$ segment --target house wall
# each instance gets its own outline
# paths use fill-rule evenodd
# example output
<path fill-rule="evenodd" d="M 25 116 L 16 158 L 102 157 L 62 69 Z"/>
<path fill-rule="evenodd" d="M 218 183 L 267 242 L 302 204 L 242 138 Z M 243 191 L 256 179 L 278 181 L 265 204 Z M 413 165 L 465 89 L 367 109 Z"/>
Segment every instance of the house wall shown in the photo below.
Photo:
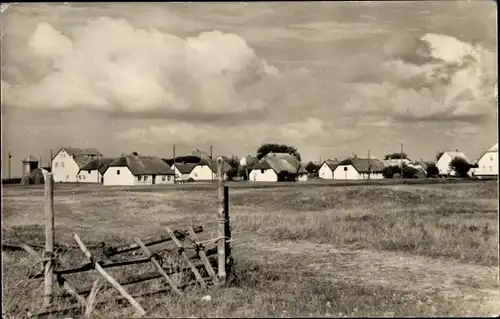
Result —
<path fill-rule="evenodd" d="M 104 174 L 103 179 L 103 185 L 109 186 L 112 185 L 135 185 L 139 183 L 136 178 L 126 166 L 115 167 L 113 166 L 108 168 Z"/>
<path fill-rule="evenodd" d="M 174 175 L 156 175 L 155 178 L 155 184 L 173 184 L 174 182 Z"/>
<path fill-rule="evenodd" d="M 91 171 L 85 170 L 80 170 L 77 177 L 79 183 L 100 183 L 101 179 L 101 175 L 99 171 L 97 169 L 95 170 L 89 170 Z"/>
<path fill-rule="evenodd" d="M 481 157 L 477 163 L 478 167 L 478 168 L 473 169 L 474 175 L 479 176 L 498 176 L 498 164 L 499 166 L 498 152 L 489 152 L 487 153 L 486 153 Z"/>
<path fill-rule="evenodd" d="M 383 179 L 384 177 L 382 173 L 380 172 L 371 172 L 369 175 L 370 179 L 374 179 L 375 180 L 379 179 Z M 359 179 L 368 179 L 368 173 L 360 173 L 359 175 Z"/>
<path fill-rule="evenodd" d="M 79 166 L 69 154 L 66 151 L 62 150 L 53 158 L 51 165 L 53 176 L 54 178 L 54 182 L 77 182 L 77 175 L 79 170 Z"/>
<path fill-rule="evenodd" d="M 306 174 L 299 174 L 298 177 L 298 181 L 307 181 L 308 179 L 308 175 Z"/>
<path fill-rule="evenodd" d="M 249 181 L 260 182 L 276 182 L 278 181 L 278 177 L 275 171 L 271 169 L 263 169 L 265 170 L 258 169 L 254 169 L 250 171 L 249 176 Z"/>
<path fill-rule="evenodd" d="M 323 164 L 320 168 L 318 172 L 319 174 L 319 178 L 324 179 L 333 179 L 333 173 L 329 166 L 325 163 L 323 163 Z"/>
<path fill-rule="evenodd" d="M 361 175 L 358 172 L 352 165 L 339 165 L 335 170 L 333 173 L 333 179 L 338 180 L 355 180 L 362 179 Z"/>
<path fill-rule="evenodd" d="M 441 175 L 448 175 L 455 176 L 456 172 L 451 169 L 450 169 L 449 165 L 452 160 L 452 157 L 447 153 L 443 153 L 442 155 L 437 162 L 436 165 L 439 171 L 440 176 Z"/>
<path fill-rule="evenodd" d="M 212 180 L 212 175 L 214 180 L 218 179 L 216 173 L 212 171 L 208 165 L 198 165 L 193 168 L 193 169 L 190 174 L 189 178 L 191 178 L 196 181 L 208 181 Z M 228 174 L 224 173 L 224 179 L 227 179 L 227 175 Z"/>

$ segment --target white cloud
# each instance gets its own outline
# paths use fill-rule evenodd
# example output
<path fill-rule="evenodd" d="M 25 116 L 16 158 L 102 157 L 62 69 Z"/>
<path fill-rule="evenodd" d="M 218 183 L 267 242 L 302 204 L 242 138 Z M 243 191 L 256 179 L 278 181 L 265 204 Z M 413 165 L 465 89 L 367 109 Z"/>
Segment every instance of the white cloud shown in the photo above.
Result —
<path fill-rule="evenodd" d="M 94 110 L 133 113 L 153 112 L 166 114 L 170 112 L 186 113 L 233 114 L 270 108 L 270 102 L 278 98 L 286 99 L 287 89 L 286 84 L 306 76 L 301 72 L 280 73 L 276 68 L 257 56 L 244 40 L 237 35 L 215 31 L 204 32 L 195 37 L 182 38 L 153 29 L 137 29 L 123 19 L 101 18 L 91 20 L 84 26 L 72 30 L 65 35 L 46 22 L 40 22 L 28 41 L 34 60 L 27 61 L 34 69 L 45 63 L 48 68 L 41 80 L 31 83 L 11 84 L 4 92 L 6 105 L 38 108 L 77 109 L 81 108 Z M 274 88 L 275 92 L 269 92 L 269 88 Z"/>
<path fill-rule="evenodd" d="M 375 82 L 358 84 L 356 88 L 357 95 L 347 103 L 346 108 L 351 111 L 378 113 L 408 120 L 455 120 L 474 121 L 490 116 L 496 112 L 495 93 L 495 87 L 497 80 L 495 53 L 488 50 L 479 45 L 471 45 L 449 36 L 434 34 L 426 34 L 420 38 L 420 47 L 412 52 L 399 52 L 399 55 L 383 64 L 380 70 L 383 80 L 379 83 Z M 407 49 L 416 49 L 412 47 Z"/>

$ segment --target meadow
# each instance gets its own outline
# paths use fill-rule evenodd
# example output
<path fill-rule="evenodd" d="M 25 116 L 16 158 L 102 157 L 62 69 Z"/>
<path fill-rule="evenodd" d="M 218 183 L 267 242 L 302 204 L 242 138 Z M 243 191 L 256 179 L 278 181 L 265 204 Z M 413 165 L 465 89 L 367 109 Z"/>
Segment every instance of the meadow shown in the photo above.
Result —
<path fill-rule="evenodd" d="M 151 317 L 203 317 L 418 316 L 483 316 L 499 314 L 498 245 L 499 241 L 498 186 L 496 180 L 452 184 L 348 185 L 337 187 L 320 184 L 293 185 L 277 187 L 231 187 L 229 204 L 233 242 L 234 276 L 227 288 L 190 289 L 183 297 L 168 294 L 138 299 Z M 164 227 L 181 228 L 191 225 L 203 225 L 208 237 L 215 237 L 216 217 L 216 190 L 214 185 L 196 186 L 105 187 L 98 185 L 69 186 L 56 184 L 55 192 L 56 242 L 74 244 L 72 237 L 76 232 L 84 242 L 131 243 L 133 237 L 150 238 L 166 234 Z M 43 243 L 44 205 L 43 186 L 3 187 L 2 240 L 18 238 Z M 27 274 L 34 261 L 23 251 L 3 251 L 2 255 L 3 277 L 3 313 L 9 318 L 25 317 L 26 310 L 36 311 L 42 299 L 43 280 L 26 281 Z M 126 304 L 109 303 L 98 309 L 110 317 L 132 316 L 132 309 Z M 61 262 L 70 264 L 79 258 L 67 254 Z M 200 300 L 207 294 L 212 297 L 211 301 Z"/>

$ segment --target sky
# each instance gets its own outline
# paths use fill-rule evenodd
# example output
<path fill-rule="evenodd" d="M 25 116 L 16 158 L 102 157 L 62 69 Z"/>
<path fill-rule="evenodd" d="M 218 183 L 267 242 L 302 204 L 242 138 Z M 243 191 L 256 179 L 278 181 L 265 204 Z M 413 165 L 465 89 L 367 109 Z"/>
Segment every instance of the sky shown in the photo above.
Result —
<path fill-rule="evenodd" d="M 7 175 L 7 151 L 12 153 L 12 176 L 21 175 L 21 159 L 31 154 L 42 158 L 43 165 L 48 166 L 51 148 L 54 153 L 62 147 L 95 147 L 108 157 L 136 151 L 143 154 L 171 157 L 174 143 L 177 155 L 186 155 L 197 149 L 208 151 L 212 144 L 214 155 L 239 156 L 254 155 L 260 144 L 269 142 L 295 145 L 304 161 L 339 158 L 355 155 L 382 158 L 385 154 L 400 151 L 401 142 L 411 159 L 433 160 L 438 151 L 460 149 L 473 161 L 497 141 L 497 100 L 495 95 L 497 80 L 496 9 L 494 1 L 347 2 L 167 3 L 13 4 L 1 13 L 2 165 L 2 177 Z"/>

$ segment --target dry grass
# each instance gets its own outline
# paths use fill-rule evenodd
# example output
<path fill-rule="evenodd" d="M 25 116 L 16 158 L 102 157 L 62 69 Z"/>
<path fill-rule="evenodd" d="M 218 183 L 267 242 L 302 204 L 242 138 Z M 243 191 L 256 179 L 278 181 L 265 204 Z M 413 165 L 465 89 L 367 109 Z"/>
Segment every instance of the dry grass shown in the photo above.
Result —
<path fill-rule="evenodd" d="M 259 317 L 321 316 L 486 315 L 499 311 L 492 304 L 498 300 L 498 229 L 498 188 L 495 182 L 465 183 L 467 184 L 362 186 L 331 187 L 327 185 L 314 185 L 273 188 L 233 188 L 230 195 L 230 210 L 237 278 L 227 289 L 192 289 L 183 297 L 164 295 L 138 299 L 150 316 Z M 77 232 L 84 242 L 130 243 L 135 236 L 145 238 L 165 235 L 164 226 L 179 228 L 189 225 L 202 224 L 206 230 L 202 238 L 215 237 L 215 189 L 208 187 L 155 187 L 137 189 L 107 188 L 98 185 L 77 187 L 56 185 L 55 209 L 56 215 L 56 241 L 73 244 L 72 234 Z M 28 241 L 43 242 L 43 189 L 39 187 L 5 187 L 3 203 L 3 237 L 11 239 L 16 236 Z M 24 280 L 33 261 L 22 252 L 2 253 L 4 277 L 4 313 L 10 316 L 21 316 L 26 309 L 36 310 L 41 300 L 41 281 L 28 282 Z M 97 308 L 115 318 L 132 315 L 127 304 L 108 303 Z M 120 278 L 154 271 L 153 266 L 148 264 L 115 270 L 114 276 Z M 69 279 L 76 284 L 86 287 L 99 277 L 92 273 L 86 275 L 72 275 Z M 80 252 L 62 256 L 63 267 L 80 264 L 83 260 Z M 126 287 L 131 291 L 150 290 L 149 284 Z M 105 288 L 98 296 L 98 302 L 114 292 Z M 213 297 L 208 303 L 199 299 L 206 293 Z"/>

